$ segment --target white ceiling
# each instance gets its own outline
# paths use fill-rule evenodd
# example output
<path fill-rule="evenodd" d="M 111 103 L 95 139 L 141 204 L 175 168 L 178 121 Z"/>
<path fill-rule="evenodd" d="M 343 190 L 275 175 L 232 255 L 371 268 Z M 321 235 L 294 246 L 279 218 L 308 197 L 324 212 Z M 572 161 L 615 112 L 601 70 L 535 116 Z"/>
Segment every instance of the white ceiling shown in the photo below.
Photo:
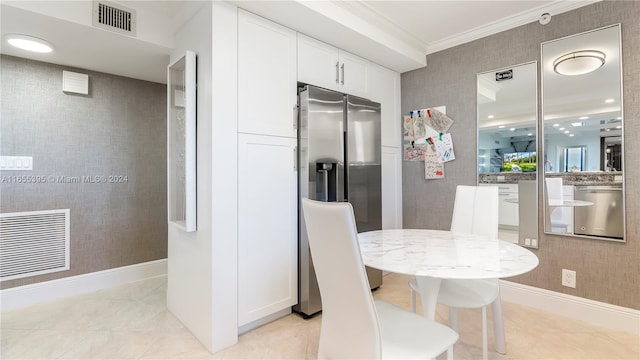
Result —
<path fill-rule="evenodd" d="M 229 0 L 238 6 L 270 18 L 284 25 L 362 56 L 400 72 L 426 66 L 424 55 L 537 20 L 542 13 L 548 12 L 553 15 L 595 2 L 594 0 L 574 1 L 487 1 L 481 0 L 465 1 L 265 1 Z M 166 67 L 173 44 L 173 33 L 203 5 L 201 1 L 111 1 L 135 9 L 138 17 L 138 36 L 135 38 L 91 27 L 91 1 L 4 1 L 0 5 L 2 35 L 9 33 L 21 33 L 43 38 L 53 43 L 56 48 L 53 54 L 35 55 L 11 48 L 3 41 L 0 53 L 157 82 L 166 82 Z"/>

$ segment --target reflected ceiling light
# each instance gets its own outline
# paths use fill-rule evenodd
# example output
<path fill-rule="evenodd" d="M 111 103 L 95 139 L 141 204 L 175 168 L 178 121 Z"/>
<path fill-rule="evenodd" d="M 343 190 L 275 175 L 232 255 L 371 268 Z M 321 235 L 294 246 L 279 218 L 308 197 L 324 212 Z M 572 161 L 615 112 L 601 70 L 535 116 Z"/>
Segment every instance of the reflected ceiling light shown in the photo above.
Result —
<path fill-rule="evenodd" d="M 606 56 L 603 52 L 594 50 L 582 50 L 563 55 L 557 58 L 553 63 L 553 68 L 555 72 L 561 75 L 566 75 L 571 76 L 580 75 L 592 72 L 604 65 Z"/>
<path fill-rule="evenodd" d="M 494 117 L 494 115 L 488 115 L 487 119 L 488 118 L 489 119 L 493 119 Z"/>
<path fill-rule="evenodd" d="M 575 122 L 570 124 L 573 125 L 571 126 L 578 127 L 583 126 L 583 123 L 581 122 Z"/>
<path fill-rule="evenodd" d="M 606 103 L 612 103 L 616 100 L 612 98 L 608 98 L 610 99 L 606 99 L 605 102 Z"/>
<path fill-rule="evenodd" d="M 622 117 L 617 117 L 616 120 L 622 120 Z"/>
<path fill-rule="evenodd" d="M 615 129 L 620 129 L 623 127 L 619 125 L 615 127 L 617 128 Z"/>
<path fill-rule="evenodd" d="M 567 136 L 572 137 L 574 136 L 574 134 L 570 134 Z"/>
<path fill-rule="evenodd" d="M 508 129 L 511 131 L 515 131 L 517 129 L 513 128 Z"/>
<path fill-rule="evenodd" d="M 501 129 L 506 127 L 504 126 L 506 125 L 501 125 L 497 127 Z"/>
<path fill-rule="evenodd" d="M 532 133 L 528 133 L 527 136 L 533 136 L 533 134 Z"/>
<path fill-rule="evenodd" d="M 578 119 L 583 120 L 589 119 L 589 117 L 587 116 L 583 116 Z"/>
<path fill-rule="evenodd" d="M 564 133 L 567 134 L 571 132 L 569 130 L 565 130 Z"/>
<path fill-rule="evenodd" d="M 566 130 L 564 129 L 566 128 L 562 127 L 558 129 L 561 131 Z"/>
<path fill-rule="evenodd" d="M 30 36 L 21 34 L 8 34 L 4 36 L 8 43 L 13 46 L 19 48 L 23 50 L 40 53 L 48 53 L 53 51 L 53 45 L 45 40 Z"/>
<path fill-rule="evenodd" d="M 559 125 L 560 124 L 557 123 L 553 124 L 553 127 L 558 127 Z"/>

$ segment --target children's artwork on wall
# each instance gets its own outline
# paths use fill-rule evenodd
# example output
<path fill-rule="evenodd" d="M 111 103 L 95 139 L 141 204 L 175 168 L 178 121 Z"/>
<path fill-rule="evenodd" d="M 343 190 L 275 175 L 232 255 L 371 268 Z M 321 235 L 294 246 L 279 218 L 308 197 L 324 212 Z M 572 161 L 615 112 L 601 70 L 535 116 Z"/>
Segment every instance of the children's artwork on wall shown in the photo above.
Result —
<path fill-rule="evenodd" d="M 435 141 L 438 160 L 441 163 L 447 162 L 455 159 L 455 155 L 453 149 L 453 143 L 452 138 L 450 133 L 442 134 L 441 135 L 438 140 Z"/>
<path fill-rule="evenodd" d="M 425 165 L 425 179 L 439 179 L 444 178 L 444 163 L 439 162 L 438 155 L 434 145 L 425 145 L 425 157 L 424 161 Z"/>
<path fill-rule="evenodd" d="M 428 117 L 428 125 L 430 126 L 439 132 L 444 133 L 448 132 L 449 129 L 452 125 L 454 121 L 446 115 L 436 109 L 426 109 Z"/>
<path fill-rule="evenodd" d="M 447 132 L 455 121 L 446 115 L 446 107 L 442 106 L 437 108 L 430 108 L 410 111 L 403 119 L 403 137 L 404 135 L 403 157 L 405 161 L 423 161 L 425 165 L 425 179 L 440 179 L 444 178 L 444 163 L 455 159 L 455 155 L 453 149 L 453 143 L 451 134 Z"/>

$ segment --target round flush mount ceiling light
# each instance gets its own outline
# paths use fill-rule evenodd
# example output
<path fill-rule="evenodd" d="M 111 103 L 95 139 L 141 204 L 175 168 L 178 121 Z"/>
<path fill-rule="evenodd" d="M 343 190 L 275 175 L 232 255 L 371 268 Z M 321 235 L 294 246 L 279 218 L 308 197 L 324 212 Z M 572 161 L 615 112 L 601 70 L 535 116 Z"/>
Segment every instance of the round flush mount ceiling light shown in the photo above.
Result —
<path fill-rule="evenodd" d="M 48 53 L 53 51 L 53 45 L 50 43 L 42 39 L 26 35 L 20 34 L 8 34 L 4 36 L 8 43 L 13 46 L 19 48 L 23 50 L 40 53 Z"/>
<path fill-rule="evenodd" d="M 553 62 L 553 69 L 557 74 L 572 76 L 586 74 L 594 71 L 604 65 L 606 55 L 602 52 L 595 50 L 582 50 L 580 51 L 572 52 L 559 57 Z"/>

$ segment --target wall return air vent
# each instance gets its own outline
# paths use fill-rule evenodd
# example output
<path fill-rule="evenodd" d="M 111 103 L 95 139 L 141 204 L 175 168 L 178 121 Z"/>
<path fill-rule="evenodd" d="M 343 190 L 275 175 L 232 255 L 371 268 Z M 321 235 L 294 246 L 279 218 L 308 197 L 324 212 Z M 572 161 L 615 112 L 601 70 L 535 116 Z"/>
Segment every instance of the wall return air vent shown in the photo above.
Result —
<path fill-rule="evenodd" d="M 104 1 L 93 1 L 93 26 L 107 30 L 132 36 L 136 36 L 136 14 L 135 10 L 116 4 Z"/>

